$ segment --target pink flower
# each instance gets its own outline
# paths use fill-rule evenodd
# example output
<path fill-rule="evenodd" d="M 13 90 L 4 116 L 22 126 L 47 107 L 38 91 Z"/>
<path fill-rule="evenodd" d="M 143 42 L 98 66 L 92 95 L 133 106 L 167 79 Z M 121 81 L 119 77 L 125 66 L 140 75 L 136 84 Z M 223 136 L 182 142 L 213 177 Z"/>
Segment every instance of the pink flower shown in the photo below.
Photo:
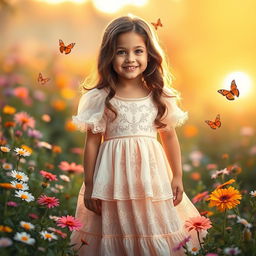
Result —
<path fill-rule="evenodd" d="M 70 164 L 66 161 L 62 161 L 59 166 L 59 168 L 63 171 L 73 172 L 74 174 L 74 172 L 78 173 L 82 173 L 84 170 L 83 166 L 82 165 L 78 165 L 73 162 Z"/>
<path fill-rule="evenodd" d="M 29 215 L 28 216 L 33 219 L 38 219 L 39 217 L 37 214 L 33 213 L 29 213 Z"/>
<path fill-rule="evenodd" d="M 218 256 L 218 254 L 214 253 L 207 253 L 206 256 Z"/>
<path fill-rule="evenodd" d="M 41 205 L 46 205 L 46 207 L 51 208 L 58 206 L 59 206 L 59 199 L 58 199 L 54 197 L 49 197 L 45 195 L 41 195 L 38 199 L 37 202 Z"/>
<path fill-rule="evenodd" d="M 72 216 L 66 215 L 68 216 L 63 216 L 58 219 L 57 222 L 57 226 L 59 226 L 63 228 L 68 227 L 70 231 L 77 230 L 79 230 L 82 226 L 83 225 L 79 222 L 80 221 Z"/>
<path fill-rule="evenodd" d="M 7 204 L 7 206 L 16 207 L 19 205 L 15 202 L 13 201 L 9 201 L 5 204 Z"/>
<path fill-rule="evenodd" d="M 197 194 L 193 199 L 192 197 L 192 202 L 195 203 L 199 202 L 203 200 L 208 197 L 208 191 L 204 191 L 204 192 Z"/>
<path fill-rule="evenodd" d="M 203 216 L 195 216 L 197 217 L 192 217 L 185 221 L 185 228 L 189 231 L 194 230 L 199 231 L 206 230 L 212 227 L 210 219 L 207 218 Z"/>
<path fill-rule="evenodd" d="M 35 126 L 35 122 L 34 118 L 30 117 L 26 112 L 19 112 L 15 114 L 14 117 L 15 122 L 21 125 L 23 129 L 23 130 L 27 130 L 27 128 L 34 128 Z"/>
<path fill-rule="evenodd" d="M 18 98 L 23 99 L 27 99 L 29 96 L 29 92 L 27 88 L 25 87 L 16 87 L 18 88 L 14 88 L 13 91 L 13 95 L 17 97 Z"/>
<path fill-rule="evenodd" d="M 49 172 L 42 170 L 41 169 L 40 173 L 42 176 L 48 180 L 53 181 L 53 180 L 57 180 L 57 176 Z"/>
<path fill-rule="evenodd" d="M 62 232 L 61 230 L 53 228 L 54 227 L 49 227 L 48 230 L 52 231 L 57 234 L 61 236 L 62 238 L 66 238 L 67 234 Z"/>
<path fill-rule="evenodd" d="M 178 245 L 173 248 L 173 251 L 179 251 L 182 247 L 183 249 L 183 245 L 184 247 L 188 241 L 189 243 L 189 241 L 191 238 L 190 234 L 189 236 L 183 239 Z"/>

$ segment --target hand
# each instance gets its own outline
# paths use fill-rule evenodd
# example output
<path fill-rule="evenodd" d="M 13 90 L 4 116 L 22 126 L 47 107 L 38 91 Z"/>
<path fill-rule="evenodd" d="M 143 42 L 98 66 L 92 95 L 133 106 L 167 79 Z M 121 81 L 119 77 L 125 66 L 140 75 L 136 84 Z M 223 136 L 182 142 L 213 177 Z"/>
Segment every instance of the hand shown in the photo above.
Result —
<path fill-rule="evenodd" d="M 92 186 L 87 186 L 86 188 L 85 186 L 84 197 L 84 204 L 87 209 L 96 213 L 96 214 L 101 216 L 101 200 L 97 199 L 93 199 L 91 198 L 92 192 Z"/>
<path fill-rule="evenodd" d="M 171 184 L 174 198 L 173 202 L 175 207 L 177 205 L 182 201 L 182 200 L 184 189 L 183 191 L 183 187 L 182 178 L 180 177 L 176 177 L 174 176 Z"/>

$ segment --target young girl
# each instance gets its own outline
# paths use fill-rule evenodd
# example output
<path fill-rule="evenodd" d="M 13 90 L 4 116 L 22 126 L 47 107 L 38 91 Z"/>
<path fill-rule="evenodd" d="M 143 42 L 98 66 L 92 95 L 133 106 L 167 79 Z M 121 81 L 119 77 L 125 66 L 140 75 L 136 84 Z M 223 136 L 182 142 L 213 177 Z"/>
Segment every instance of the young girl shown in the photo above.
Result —
<path fill-rule="evenodd" d="M 87 132 L 84 154 L 84 182 L 79 193 L 76 212 L 76 216 L 84 226 L 78 231 L 73 231 L 71 238 L 71 244 L 75 244 L 75 249 L 79 249 L 79 255 L 88 256 L 159 256 L 184 255 L 183 247 L 179 250 L 172 250 L 185 238 L 191 235 L 190 246 L 198 246 L 197 233 L 187 233 L 184 227 L 185 220 L 191 217 L 199 216 L 199 213 L 183 191 L 181 157 L 179 144 L 175 131 L 175 127 L 183 124 L 187 117 L 187 113 L 182 111 L 177 105 L 174 90 L 167 87 L 168 77 L 165 60 L 155 34 L 146 21 L 136 17 L 125 16 L 116 19 L 107 26 L 103 37 L 98 60 L 98 71 L 99 79 L 97 85 L 82 96 L 79 103 L 77 116 L 73 116 L 73 123 L 83 132 Z M 159 132 L 162 144 L 156 139 Z"/>

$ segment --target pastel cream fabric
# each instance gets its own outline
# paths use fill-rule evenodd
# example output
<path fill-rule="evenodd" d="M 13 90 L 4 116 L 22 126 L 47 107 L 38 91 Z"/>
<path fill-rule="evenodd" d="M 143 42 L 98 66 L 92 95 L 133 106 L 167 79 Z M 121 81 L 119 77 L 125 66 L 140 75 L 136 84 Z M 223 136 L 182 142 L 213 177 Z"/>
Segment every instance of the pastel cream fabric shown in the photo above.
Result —
<path fill-rule="evenodd" d="M 79 249 L 78 255 L 83 256 L 174 256 L 184 255 L 183 249 L 176 251 L 172 251 L 176 245 L 189 235 L 184 228 L 184 221 L 190 217 L 198 216 L 200 214 L 184 192 L 182 202 L 174 208 L 173 201 L 173 195 L 171 187 L 172 172 L 161 143 L 157 139 L 158 130 L 154 125 L 157 110 L 152 99 L 152 93 L 142 98 L 124 98 L 116 96 L 110 101 L 118 113 L 118 117 L 112 121 L 113 114 L 104 107 L 107 92 L 103 89 L 99 90 L 95 88 L 82 96 L 80 100 L 77 115 L 73 117 L 73 121 L 80 131 L 84 132 L 91 128 L 93 133 L 103 133 L 104 141 L 100 146 L 94 173 L 92 198 L 102 200 L 102 216 L 99 216 L 85 207 L 83 201 L 84 184 L 82 184 L 78 197 L 76 212 L 76 217 L 84 224 L 80 231 L 73 231 L 71 237 L 71 244 L 75 244 L 74 248 Z M 183 111 L 178 107 L 174 98 L 163 97 L 168 109 L 164 122 L 168 124 L 165 130 L 182 125 L 188 117 L 187 113 Z M 197 233 L 190 233 L 191 237 L 190 246 L 198 246 Z M 90 245 L 84 245 L 80 248 L 82 238 Z"/>

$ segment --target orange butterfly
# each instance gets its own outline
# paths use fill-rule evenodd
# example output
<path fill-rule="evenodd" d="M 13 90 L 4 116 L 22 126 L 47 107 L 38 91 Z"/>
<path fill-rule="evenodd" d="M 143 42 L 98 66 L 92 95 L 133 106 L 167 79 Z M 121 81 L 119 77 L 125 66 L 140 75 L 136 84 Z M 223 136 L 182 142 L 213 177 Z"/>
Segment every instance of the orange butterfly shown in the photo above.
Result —
<path fill-rule="evenodd" d="M 239 89 L 238 91 L 237 86 L 234 79 L 233 81 L 232 79 L 231 86 L 231 90 L 229 91 L 230 90 L 221 89 L 217 91 L 219 93 L 226 97 L 229 100 L 234 100 L 236 95 L 238 98 L 239 96 Z"/>
<path fill-rule="evenodd" d="M 163 23 L 162 25 L 160 18 L 158 18 L 157 23 L 151 22 L 151 23 L 155 28 L 157 31 L 158 26 L 161 27 L 163 27 Z"/>
<path fill-rule="evenodd" d="M 42 85 L 46 84 L 49 80 L 50 82 L 50 78 L 43 78 L 42 74 L 40 71 L 38 78 L 38 82 Z"/>
<path fill-rule="evenodd" d="M 220 128 L 221 126 L 220 115 L 218 114 L 215 119 L 215 121 L 205 120 L 206 123 L 213 129 Z"/>
<path fill-rule="evenodd" d="M 66 46 L 64 44 L 62 40 L 60 38 L 59 40 L 59 44 L 60 48 L 59 49 L 61 53 L 65 52 L 65 54 L 69 54 L 70 53 L 72 48 L 74 47 L 75 43 L 72 43 Z"/>

